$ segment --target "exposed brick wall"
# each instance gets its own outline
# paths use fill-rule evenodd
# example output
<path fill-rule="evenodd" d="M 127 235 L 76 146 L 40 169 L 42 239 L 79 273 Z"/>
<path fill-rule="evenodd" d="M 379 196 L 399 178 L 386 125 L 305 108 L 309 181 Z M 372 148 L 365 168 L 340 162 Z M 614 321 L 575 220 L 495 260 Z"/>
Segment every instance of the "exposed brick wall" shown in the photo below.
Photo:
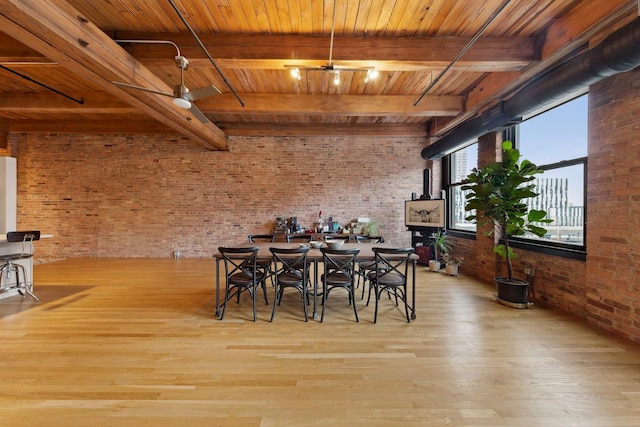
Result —
<path fill-rule="evenodd" d="M 634 341 L 640 342 L 640 239 L 640 98 L 640 71 L 636 70 L 607 79 L 590 88 L 587 194 L 588 199 L 586 232 L 588 253 L 587 262 L 563 258 L 517 249 L 518 258 L 514 260 L 514 273 L 523 279 L 525 267 L 533 268 L 535 273 L 531 281 L 534 301 L 543 302 L 583 317 L 590 323 Z M 503 260 L 490 255 L 491 243 L 481 229 L 474 240 L 455 239 L 456 255 L 465 257 L 464 273 L 491 282 L 494 275 L 506 270 Z M 493 136 L 488 135 L 480 139 L 479 163 L 487 162 L 492 155 Z"/>
<path fill-rule="evenodd" d="M 272 232 L 276 216 L 297 216 L 301 224 L 310 225 L 321 211 L 342 223 L 368 216 L 380 224 L 380 232 L 388 241 L 403 245 L 410 245 L 410 234 L 404 228 L 404 201 L 422 190 L 422 175 L 426 164 L 419 154 L 425 140 L 417 138 L 231 138 L 229 152 L 208 151 L 186 140 L 157 135 L 14 135 L 10 136 L 18 148 L 18 227 L 36 228 L 56 236 L 38 243 L 37 256 L 41 258 L 79 257 L 167 257 L 177 248 L 187 257 L 209 257 L 220 245 L 244 242 L 250 233 Z"/>
<path fill-rule="evenodd" d="M 589 144 L 588 204 L 587 215 L 588 224 L 587 233 L 589 248 L 586 283 L 586 317 L 592 323 L 602 328 L 615 331 L 624 336 L 640 342 L 640 248 L 640 70 L 613 77 L 593 86 L 590 91 Z"/>
<path fill-rule="evenodd" d="M 585 313 L 585 263 L 581 261 L 571 260 L 515 248 L 516 258 L 512 259 L 515 277 L 529 281 L 532 295 L 532 301 L 543 302 L 584 317 Z M 492 284 L 494 276 L 507 276 L 507 269 L 505 260 L 494 253 L 495 235 L 487 236 L 490 226 L 477 227 L 476 240 L 468 240 L 460 238 L 454 238 L 457 256 L 463 256 L 465 260 L 464 272 Z M 478 162 L 480 167 L 501 159 L 501 133 L 492 133 L 479 138 L 478 147 Z M 534 277 L 526 277 L 524 273 L 525 268 L 532 268 L 534 272 Z"/>

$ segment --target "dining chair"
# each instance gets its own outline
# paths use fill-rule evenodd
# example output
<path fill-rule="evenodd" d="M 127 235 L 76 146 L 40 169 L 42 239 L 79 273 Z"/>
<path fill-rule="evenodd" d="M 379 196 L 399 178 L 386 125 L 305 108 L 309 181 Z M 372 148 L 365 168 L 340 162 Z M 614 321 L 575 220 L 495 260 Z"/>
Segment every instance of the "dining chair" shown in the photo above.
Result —
<path fill-rule="evenodd" d="M 274 242 L 276 237 L 275 234 L 252 234 L 248 236 L 248 241 L 253 243 L 257 242 Z"/>
<path fill-rule="evenodd" d="M 324 270 L 321 279 L 323 285 L 322 304 L 321 322 L 323 322 L 329 294 L 333 289 L 343 289 L 347 291 L 349 304 L 353 306 L 354 315 L 357 323 L 359 321 L 354 293 L 354 286 L 357 273 L 355 268 L 356 258 L 360 251 L 360 248 L 340 249 L 323 248 L 320 249 L 323 255 L 323 264 Z"/>
<path fill-rule="evenodd" d="M 364 299 L 365 287 L 366 289 L 368 278 L 368 274 L 375 269 L 375 260 L 357 260 L 356 262 L 358 275 L 357 280 L 356 287 L 360 287 L 361 282 L 362 280 L 362 286 L 361 299 Z M 358 244 L 365 243 L 384 243 L 384 238 L 381 236 L 377 236 L 355 235 L 355 240 Z"/>
<path fill-rule="evenodd" d="M 312 240 L 312 236 L 307 234 L 287 234 L 286 237 L 288 243 L 292 243 L 296 242 L 303 243 L 307 243 L 311 241 Z"/>
<path fill-rule="evenodd" d="M 4 262 L 0 266 L 0 287 L 2 286 L 2 282 L 5 278 L 9 278 L 12 273 L 15 273 L 15 285 L 9 287 L 14 288 L 24 297 L 26 293 L 39 302 L 39 298 L 33 293 L 33 282 L 28 280 L 25 267 L 16 261 L 24 260 L 33 258 L 34 252 L 33 240 L 39 240 L 41 234 L 39 230 L 31 230 L 29 231 L 14 231 L 6 233 L 6 238 L 7 242 L 17 243 L 22 242 L 21 252 L 18 252 L 0 255 L 0 262 Z M 22 273 L 22 281 L 20 281 L 20 273 Z"/>
<path fill-rule="evenodd" d="M 267 258 L 257 258 L 256 262 L 259 270 L 264 273 L 265 277 L 265 281 L 268 278 L 272 278 L 271 261 L 271 257 Z M 247 237 L 250 243 L 262 242 L 267 243 L 273 243 L 276 238 L 276 234 L 252 234 Z"/>
<path fill-rule="evenodd" d="M 373 247 L 375 262 L 374 271 L 369 272 L 368 276 L 369 284 L 369 291 L 366 305 L 368 306 L 370 299 L 372 289 L 374 293 L 375 302 L 374 319 L 375 324 L 377 321 L 378 308 L 380 297 L 384 291 L 390 296 L 394 294 L 396 306 L 398 305 L 398 299 L 403 300 L 407 322 L 410 322 L 408 303 L 407 281 L 408 269 L 411 255 L 414 253 L 414 248 L 393 248 Z"/>
<path fill-rule="evenodd" d="M 296 289 L 300 294 L 302 302 L 305 322 L 308 322 L 307 305 L 309 302 L 308 292 L 309 278 L 309 264 L 307 261 L 307 254 L 310 247 L 285 248 L 271 247 L 270 250 L 273 256 L 274 284 L 275 291 L 274 302 L 270 321 L 274 320 L 277 308 L 281 303 L 285 288 L 291 288 Z"/>
<path fill-rule="evenodd" d="M 253 317 L 254 323 L 257 319 L 256 306 L 256 297 L 258 289 L 258 285 L 261 285 L 264 296 L 265 302 L 268 306 L 268 301 L 265 282 L 266 278 L 264 271 L 258 269 L 257 260 L 258 247 L 219 247 L 219 251 L 223 258 L 225 270 L 225 292 L 222 311 L 220 318 L 221 321 L 224 317 L 228 301 L 235 296 L 239 305 L 241 293 L 248 292 L 252 300 L 253 308 Z"/>

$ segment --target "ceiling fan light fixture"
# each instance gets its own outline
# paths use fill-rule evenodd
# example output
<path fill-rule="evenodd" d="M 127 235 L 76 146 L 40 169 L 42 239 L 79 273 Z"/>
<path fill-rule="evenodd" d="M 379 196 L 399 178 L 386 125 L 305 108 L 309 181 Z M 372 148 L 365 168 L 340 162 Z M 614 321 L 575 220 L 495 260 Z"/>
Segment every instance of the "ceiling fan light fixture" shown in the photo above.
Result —
<path fill-rule="evenodd" d="M 192 103 L 189 101 L 183 98 L 175 97 L 177 98 L 173 98 L 173 103 L 178 107 L 184 109 L 189 109 L 192 107 Z"/>
<path fill-rule="evenodd" d="M 369 69 L 368 71 L 367 69 L 367 74 L 365 78 L 364 83 L 368 83 L 372 80 L 373 80 L 377 78 L 378 74 L 377 70 L 373 69 Z"/>
<path fill-rule="evenodd" d="M 301 74 L 299 68 L 292 68 L 290 71 L 291 76 L 295 79 L 297 80 L 301 80 Z"/>
<path fill-rule="evenodd" d="M 333 75 L 334 73 L 333 80 L 334 85 L 339 85 L 340 83 L 340 73 L 339 71 L 335 71 L 334 70 Z"/>

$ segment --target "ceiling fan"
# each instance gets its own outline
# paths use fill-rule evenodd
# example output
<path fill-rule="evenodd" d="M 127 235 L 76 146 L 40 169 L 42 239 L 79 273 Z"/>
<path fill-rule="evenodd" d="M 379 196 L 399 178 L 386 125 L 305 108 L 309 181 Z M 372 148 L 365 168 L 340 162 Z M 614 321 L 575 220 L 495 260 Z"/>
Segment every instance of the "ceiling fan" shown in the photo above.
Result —
<path fill-rule="evenodd" d="M 337 0 L 334 0 L 333 7 L 332 27 L 331 30 L 330 42 L 329 59 L 327 64 L 322 66 L 313 66 L 303 67 L 296 65 L 285 65 L 284 67 L 290 70 L 292 77 L 300 81 L 301 77 L 301 71 L 323 71 L 333 74 L 333 83 L 336 85 L 340 83 L 340 71 L 366 71 L 367 75 L 365 79 L 365 84 L 376 78 L 378 74 L 374 67 L 345 67 L 333 65 L 332 58 L 335 31 L 336 9 Z"/>
<path fill-rule="evenodd" d="M 176 65 L 180 70 L 180 83 L 174 86 L 173 94 L 126 83 L 114 81 L 111 82 L 118 86 L 149 92 L 173 98 L 173 104 L 180 108 L 189 110 L 200 122 L 206 123 L 210 120 L 192 102 L 203 98 L 220 94 L 221 92 L 218 88 L 213 85 L 207 86 L 190 91 L 184 84 L 184 72 L 188 69 L 189 61 L 185 57 L 181 55 L 177 45 L 169 41 L 143 40 L 116 40 L 116 42 L 147 43 L 168 43 L 174 45 L 178 52 L 175 58 Z"/>

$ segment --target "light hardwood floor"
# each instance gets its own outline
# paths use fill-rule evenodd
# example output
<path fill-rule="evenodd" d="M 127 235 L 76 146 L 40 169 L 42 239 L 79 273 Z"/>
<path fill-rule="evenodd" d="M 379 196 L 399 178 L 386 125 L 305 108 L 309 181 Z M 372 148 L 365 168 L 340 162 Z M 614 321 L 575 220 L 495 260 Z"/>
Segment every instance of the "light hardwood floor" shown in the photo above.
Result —
<path fill-rule="evenodd" d="M 640 426 L 640 347 L 592 328 L 572 316 L 538 306 L 524 311 L 507 308 L 494 303 L 492 286 L 461 277 L 450 277 L 418 268 L 417 319 L 407 325 L 402 311 L 383 299 L 377 325 L 372 323 L 373 309 L 359 303 L 361 322 L 356 323 L 343 295 L 332 293 L 324 322 L 303 322 L 297 294 L 287 293 L 274 323 L 269 323 L 270 307 L 259 303 L 259 322 L 252 322 L 249 300 L 230 304 L 223 322 L 214 318 L 214 261 L 205 259 L 72 259 L 35 266 L 36 291 L 43 299 L 38 303 L 16 297 L 0 301 L 0 426 L 241 426 L 245 427 L 308 426 Z"/>

